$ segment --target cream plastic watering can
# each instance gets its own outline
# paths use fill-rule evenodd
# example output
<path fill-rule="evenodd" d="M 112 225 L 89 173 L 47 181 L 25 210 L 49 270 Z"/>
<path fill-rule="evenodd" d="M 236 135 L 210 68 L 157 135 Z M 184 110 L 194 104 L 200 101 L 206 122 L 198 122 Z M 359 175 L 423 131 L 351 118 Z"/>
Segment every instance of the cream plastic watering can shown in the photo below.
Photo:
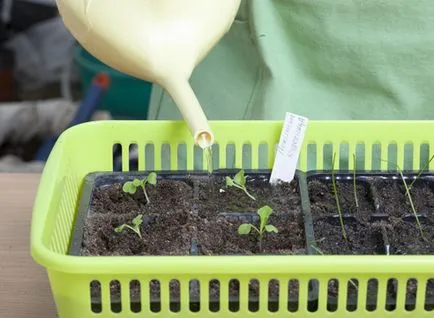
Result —
<path fill-rule="evenodd" d="M 56 0 L 60 13 L 66 26 L 81 45 L 92 54 L 106 64 L 120 71 L 135 77 L 161 85 L 170 94 L 190 128 L 196 143 L 205 148 L 213 144 L 214 137 L 201 106 L 189 83 L 190 76 L 195 68 L 230 28 L 236 16 L 241 0 Z"/>

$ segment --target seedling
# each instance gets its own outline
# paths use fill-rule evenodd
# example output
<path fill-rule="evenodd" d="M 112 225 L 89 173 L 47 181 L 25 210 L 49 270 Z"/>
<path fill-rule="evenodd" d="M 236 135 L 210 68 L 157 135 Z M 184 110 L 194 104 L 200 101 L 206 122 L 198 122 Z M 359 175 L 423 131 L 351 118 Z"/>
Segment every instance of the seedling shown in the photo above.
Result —
<path fill-rule="evenodd" d="M 313 249 L 319 254 L 323 256 L 325 255 L 320 248 L 316 247 L 316 246 L 312 244 L 310 245 L 312 249 Z"/>
<path fill-rule="evenodd" d="M 246 185 L 246 178 L 244 174 L 244 170 L 240 170 L 234 177 L 233 179 L 228 176 L 226 176 L 226 186 L 231 187 L 233 187 L 232 186 L 240 189 L 244 191 L 251 199 L 256 200 L 247 190 Z"/>
<path fill-rule="evenodd" d="M 144 194 L 148 204 L 150 203 L 150 201 L 148 195 L 146 191 L 146 184 L 148 183 L 152 185 L 156 185 L 157 181 L 157 176 L 155 172 L 151 172 L 144 180 L 135 179 L 132 181 L 127 181 L 123 186 L 123 191 L 127 193 L 133 194 L 136 193 L 137 189 L 140 187 L 142 187 Z"/>
<path fill-rule="evenodd" d="M 271 232 L 278 233 L 278 229 L 274 226 L 270 224 L 267 224 L 272 211 L 271 207 L 267 206 L 262 206 L 257 212 L 260 218 L 260 225 L 259 229 L 253 225 L 251 224 L 241 224 L 238 229 L 238 234 L 241 235 L 246 235 L 250 234 L 252 229 L 254 229 L 259 235 L 259 248 L 262 252 L 262 241 L 263 237 L 266 232 L 271 233 Z"/>
<path fill-rule="evenodd" d="M 143 216 L 141 215 L 139 215 L 133 219 L 131 223 L 132 223 L 132 226 L 127 224 L 123 224 L 118 227 L 115 228 L 115 232 L 119 233 L 123 232 L 125 228 L 127 228 L 133 231 L 141 238 L 142 238 L 142 236 L 140 230 L 140 225 L 141 225 L 143 221 Z"/>
<path fill-rule="evenodd" d="M 332 172 L 331 170 L 333 189 L 335 198 L 341 226 L 344 239 L 347 240 L 346 230 L 345 229 L 342 215 L 341 211 L 339 198 L 337 190 L 336 182 L 334 173 L 335 161 L 335 153 L 333 154 L 332 165 Z"/>
<path fill-rule="evenodd" d="M 405 189 L 406 190 L 406 194 L 408 198 L 412 211 L 417 223 L 422 239 L 426 240 L 421 224 L 418 217 L 417 212 L 414 205 L 411 194 L 410 193 L 410 189 L 404 177 L 402 170 L 399 166 L 399 165 L 386 160 L 382 160 L 382 161 L 394 164 L 396 167 L 399 173 Z"/>
<path fill-rule="evenodd" d="M 411 190 L 413 185 L 418 179 L 425 170 L 428 169 L 430 163 L 434 158 L 434 154 L 420 171 L 416 177 L 410 184 L 408 187 L 410 191 Z"/>
<path fill-rule="evenodd" d="M 356 156 L 357 155 L 353 154 L 353 160 L 354 164 L 353 173 L 353 189 L 355 202 L 356 208 L 359 208 L 357 193 L 356 180 Z"/>
<path fill-rule="evenodd" d="M 421 225 L 415 208 L 414 205 L 411 194 L 410 195 L 410 190 L 403 175 L 401 170 L 399 170 L 400 175 L 404 185 L 406 192 L 406 196 L 407 194 L 411 207 L 412 211 L 414 215 L 419 229 L 421 234 L 422 238 L 425 239 L 425 236 Z"/>

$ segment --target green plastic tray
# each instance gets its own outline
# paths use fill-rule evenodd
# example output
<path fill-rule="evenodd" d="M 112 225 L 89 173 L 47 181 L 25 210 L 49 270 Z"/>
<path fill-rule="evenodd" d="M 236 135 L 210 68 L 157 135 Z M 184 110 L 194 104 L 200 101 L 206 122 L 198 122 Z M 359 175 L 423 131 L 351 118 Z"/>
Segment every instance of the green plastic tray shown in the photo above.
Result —
<path fill-rule="evenodd" d="M 115 144 L 122 145 L 123 171 L 129 171 L 129 149 L 132 144 L 137 145 L 139 155 L 138 170 L 193 170 L 203 168 L 206 161 L 201 150 L 194 146 L 188 129 L 183 122 L 159 121 L 109 121 L 88 123 L 71 128 L 60 137 L 45 167 L 35 202 L 31 230 L 31 249 L 33 258 L 47 270 L 59 317 L 63 318 L 160 316 L 197 317 L 249 317 L 253 316 L 296 317 L 433 317 L 433 307 L 425 305 L 425 287 L 428 280 L 434 278 L 434 256 L 332 256 L 310 255 L 276 256 L 112 257 L 83 257 L 67 255 L 84 177 L 94 171 L 113 171 L 112 151 Z M 343 170 L 353 169 L 352 153 L 356 153 L 359 160 L 356 167 L 361 170 L 390 170 L 390 164 L 379 159 L 393 161 L 408 170 L 419 170 L 428 159 L 433 145 L 434 121 L 377 122 L 355 121 L 311 121 L 308 126 L 298 168 L 302 171 L 329 169 L 333 152 L 337 153 L 338 167 Z M 280 137 L 282 122 L 258 121 L 210 122 L 218 143 L 213 149 L 215 168 L 268 169 L 272 167 L 275 147 Z M 172 280 L 179 280 L 181 293 L 179 311 L 173 312 L 167 288 Z M 90 283 L 97 281 L 101 286 L 101 306 L 98 314 L 94 312 L 90 295 Z M 210 304 L 207 286 L 212 279 L 220 282 L 220 300 L 215 313 L 216 304 Z M 235 313 L 228 295 L 228 283 L 234 279 L 239 281 L 240 293 Z M 149 282 L 158 280 L 162 289 L 159 305 L 152 304 L 149 298 Z M 121 308 L 111 306 L 110 285 L 114 280 L 121 285 Z M 328 304 L 327 286 L 330 280 L 339 281 L 339 293 L 336 304 Z M 253 313 L 248 291 L 250 280 L 258 280 L 260 293 Z M 268 285 L 271 280 L 280 282 L 278 305 L 269 303 Z M 346 304 L 349 280 L 358 281 L 358 297 L 356 303 Z M 141 290 L 140 304 L 132 303 L 129 296 L 129 284 L 136 281 L 140 282 Z M 392 307 L 386 297 L 386 287 L 392 278 L 397 284 L 397 296 Z M 374 281 L 377 287 L 376 305 L 371 307 L 372 299 L 367 300 L 367 286 Z M 190 301 L 189 287 L 191 281 L 202 286 L 194 304 Z M 417 282 L 416 300 L 406 298 L 406 284 Z M 298 282 L 299 292 L 294 306 L 293 295 L 288 294 L 288 282 Z M 317 300 L 313 305 L 307 296 L 313 281 L 318 288 Z"/>

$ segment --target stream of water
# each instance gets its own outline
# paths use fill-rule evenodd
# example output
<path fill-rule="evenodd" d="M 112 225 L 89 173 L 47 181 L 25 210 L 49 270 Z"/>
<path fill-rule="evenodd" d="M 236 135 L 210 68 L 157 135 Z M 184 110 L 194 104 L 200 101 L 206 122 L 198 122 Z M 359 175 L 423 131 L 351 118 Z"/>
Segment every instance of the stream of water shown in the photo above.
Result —
<path fill-rule="evenodd" d="M 208 172 L 208 173 L 210 176 L 213 172 L 213 161 L 212 150 L 212 146 L 208 147 L 203 149 L 205 158 L 206 158 L 206 168 Z"/>

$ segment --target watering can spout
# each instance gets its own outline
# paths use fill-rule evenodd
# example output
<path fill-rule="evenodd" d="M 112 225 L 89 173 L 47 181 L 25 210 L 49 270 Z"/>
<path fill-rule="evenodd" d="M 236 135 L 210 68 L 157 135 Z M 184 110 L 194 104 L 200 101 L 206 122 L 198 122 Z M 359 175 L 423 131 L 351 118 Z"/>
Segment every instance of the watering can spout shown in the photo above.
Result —
<path fill-rule="evenodd" d="M 203 148 L 211 146 L 214 138 L 202 108 L 188 81 L 194 69 L 204 58 L 230 28 L 236 16 L 241 0 L 130 0 L 118 1 L 96 0 L 56 0 L 60 13 L 66 26 L 82 46 L 93 55 L 106 64 L 119 71 L 143 80 L 159 84 L 169 93 L 192 132 L 195 142 Z"/>
<path fill-rule="evenodd" d="M 214 142 L 214 136 L 209 126 L 207 119 L 195 94 L 188 80 L 179 80 L 175 81 L 172 81 L 165 84 L 166 89 L 178 107 L 187 124 L 192 132 L 195 143 L 202 148 L 209 148 Z"/>

